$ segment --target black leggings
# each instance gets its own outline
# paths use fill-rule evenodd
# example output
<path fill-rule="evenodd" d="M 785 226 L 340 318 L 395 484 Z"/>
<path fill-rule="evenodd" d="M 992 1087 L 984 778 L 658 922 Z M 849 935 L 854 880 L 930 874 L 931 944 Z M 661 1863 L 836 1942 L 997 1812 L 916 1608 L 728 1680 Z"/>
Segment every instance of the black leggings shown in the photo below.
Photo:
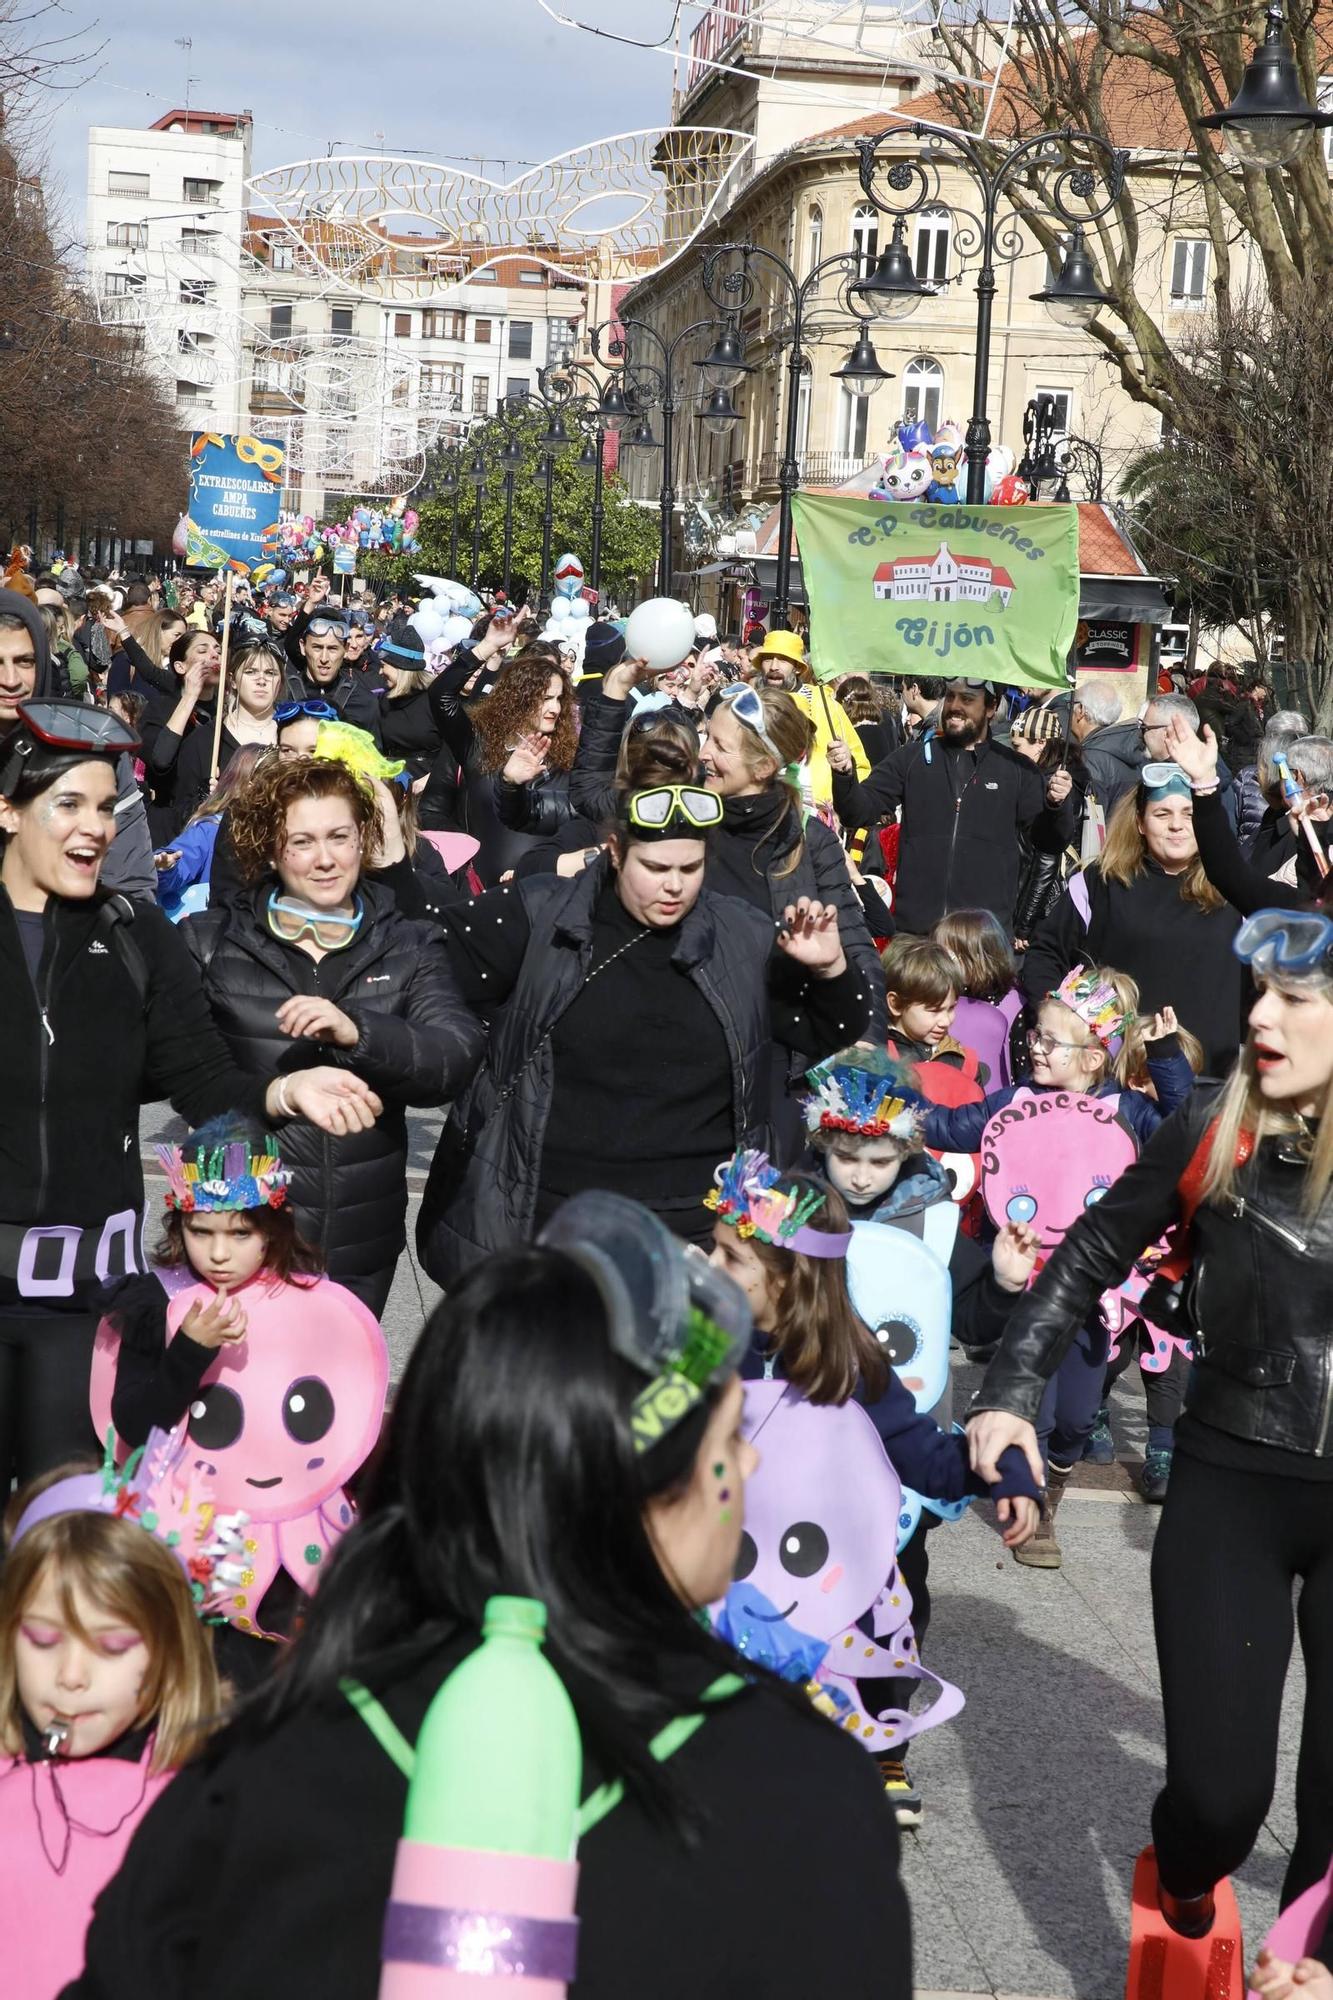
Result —
<path fill-rule="evenodd" d="M 0 1312 L 0 1508 L 4 1503 L 12 1479 L 22 1483 L 72 1457 L 100 1452 L 89 1408 L 90 1369 L 96 1321 L 92 1315 L 60 1312 L 24 1314 Z"/>
<path fill-rule="evenodd" d="M 1166 1734 L 1166 1783 L 1153 1809 L 1153 1835 L 1162 1882 L 1174 1895 L 1196 1896 L 1236 1869 L 1251 1851 L 1271 1801 L 1275 1783 L 1280 1709 L 1293 1638 L 1292 1581 L 1303 1580 L 1295 1615 L 1308 1680 L 1296 1783 L 1297 1835 L 1282 1890 L 1283 1907 L 1322 1876 L 1333 1854 L 1333 1495 L 1333 1482 L 1223 1469 L 1178 1450 L 1152 1556 L 1152 1595 Z"/>

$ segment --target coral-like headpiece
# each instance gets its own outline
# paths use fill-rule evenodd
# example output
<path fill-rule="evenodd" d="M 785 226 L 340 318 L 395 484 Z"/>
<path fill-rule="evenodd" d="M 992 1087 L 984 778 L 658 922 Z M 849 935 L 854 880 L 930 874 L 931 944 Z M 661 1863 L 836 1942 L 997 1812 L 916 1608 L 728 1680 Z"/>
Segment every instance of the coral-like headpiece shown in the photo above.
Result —
<path fill-rule="evenodd" d="M 1057 989 L 1047 995 L 1066 1006 L 1080 1018 L 1112 1057 L 1118 1056 L 1123 1046 L 1126 1031 L 1134 1016 L 1125 1011 L 1112 984 L 1089 973 L 1083 965 L 1071 969 Z"/>
<path fill-rule="evenodd" d="M 63 1514 L 90 1512 L 128 1519 L 153 1535 L 181 1562 L 199 1618 L 219 1615 L 226 1595 L 242 1583 L 250 1560 L 244 1545 L 249 1516 L 241 1511 L 221 1515 L 214 1504 L 212 1475 L 201 1469 L 188 1437 L 188 1418 L 170 1432 L 152 1429 L 144 1446 L 118 1468 L 114 1458 L 115 1434 L 109 1432 L 101 1471 L 73 1475 L 46 1488 L 23 1510 L 11 1546 L 42 1521 Z"/>
<path fill-rule="evenodd" d="M 166 1207 L 185 1213 L 238 1211 L 285 1205 L 293 1175 L 284 1168 L 271 1134 L 257 1145 L 244 1138 L 210 1141 L 206 1128 L 202 1143 L 196 1143 L 187 1156 L 180 1147 L 159 1145 L 156 1150 L 169 1183 Z"/>
<path fill-rule="evenodd" d="M 808 1131 L 839 1131 L 863 1137 L 888 1137 L 913 1146 L 922 1143 L 928 1102 L 909 1079 L 908 1072 L 885 1056 L 880 1062 L 855 1052 L 836 1056 L 806 1072 L 811 1093 L 805 1100 L 805 1118 Z"/>
<path fill-rule="evenodd" d="M 845 1257 L 851 1242 L 851 1233 L 839 1234 L 808 1228 L 809 1220 L 826 1205 L 826 1194 L 814 1189 L 799 1194 L 795 1188 L 781 1189 L 781 1175 L 762 1151 L 743 1148 L 715 1170 L 715 1186 L 704 1198 L 704 1204 L 743 1238 L 753 1236 L 767 1244 L 811 1256 L 828 1259 Z"/>

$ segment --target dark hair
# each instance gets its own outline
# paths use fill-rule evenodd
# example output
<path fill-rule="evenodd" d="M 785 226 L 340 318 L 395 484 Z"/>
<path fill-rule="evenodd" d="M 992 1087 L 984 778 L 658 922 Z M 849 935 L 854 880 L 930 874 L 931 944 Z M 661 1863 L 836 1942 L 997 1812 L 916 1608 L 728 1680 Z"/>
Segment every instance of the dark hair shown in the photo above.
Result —
<path fill-rule="evenodd" d="M 293 1209 L 286 1206 L 276 1209 L 265 1206 L 239 1211 L 266 1241 L 262 1271 L 283 1282 L 322 1275 L 325 1263 L 320 1251 L 299 1234 Z M 184 1218 L 178 1210 L 167 1210 L 155 1257 L 156 1263 L 166 1268 L 190 1267 L 185 1241 Z"/>
<path fill-rule="evenodd" d="M 131 608 L 145 608 L 151 606 L 151 594 L 148 584 L 144 582 L 136 582 L 129 585 L 124 595 L 122 609 Z"/>
<path fill-rule="evenodd" d="M 534 728 L 552 678 L 561 682 L 560 715 L 549 741 L 549 767 L 554 771 L 568 771 L 572 765 L 577 744 L 576 707 L 568 679 L 558 664 L 542 653 L 527 649 L 506 664 L 492 691 L 469 712 L 479 744 L 482 768 L 490 773 L 502 770 L 518 736 Z"/>
<path fill-rule="evenodd" d="M 719 1390 L 643 1455 L 634 1453 L 629 1412 L 645 1377 L 611 1350 L 603 1298 L 588 1273 L 562 1253 L 530 1247 L 476 1264 L 434 1310 L 412 1353 L 394 1407 L 384 1456 L 369 1481 L 361 1516 L 336 1549 L 289 1654 L 256 1713 L 268 1723 L 337 1694 L 340 1679 L 371 1654 L 412 1641 L 433 1649 L 476 1635 L 490 1596 L 515 1593 L 541 1599 L 548 1613 L 548 1652 L 573 1701 L 587 1750 L 607 1777 L 620 1779 L 660 1819 L 689 1828 L 673 1764 L 658 1765 L 647 1746 L 664 1723 L 697 1704 L 701 1686 L 736 1665 L 734 1657 L 678 1597 L 659 1564 L 642 1515 L 647 1498 L 670 1496 L 689 1476 Z"/>
<path fill-rule="evenodd" d="M 909 673 L 903 676 L 903 686 L 915 685 L 922 698 L 929 701 L 942 700 L 948 683 L 941 677 L 930 677 Z"/>
<path fill-rule="evenodd" d="M 197 639 L 213 636 L 201 628 L 187 624 L 186 629 L 178 635 L 171 643 L 168 654 L 168 663 L 171 667 L 184 666 L 189 647 Z"/>

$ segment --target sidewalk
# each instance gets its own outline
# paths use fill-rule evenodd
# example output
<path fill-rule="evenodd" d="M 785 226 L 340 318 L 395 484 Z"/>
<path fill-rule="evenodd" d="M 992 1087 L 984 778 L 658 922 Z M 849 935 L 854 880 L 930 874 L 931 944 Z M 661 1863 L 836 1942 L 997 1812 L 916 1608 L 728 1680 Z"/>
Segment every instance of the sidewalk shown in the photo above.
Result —
<path fill-rule="evenodd" d="M 930 1667 L 964 1688 L 968 1704 L 959 1718 L 915 1743 L 908 1764 L 925 1801 L 924 1826 L 903 1836 L 903 1873 L 913 1907 L 917 2000 L 984 1994 L 1024 2000 L 1119 2000 L 1124 1991 L 1131 1875 L 1135 1856 L 1149 1839 L 1149 1810 L 1162 1776 L 1163 1750 L 1149 1603 L 1149 1560 L 1158 1512 L 1139 1502 L 1122 1467 L 1109 1473 L 1077 1472 L 1057 1517 L 1065 1566 L 1054 1573 L 1021 1569 L 997 1541 L 989 1508 L 978 1506 L 962 1521 L 930 1536 L 933 1617 L 924 1653 Z M 1264 1835 L 1236 1883 L 1249 1953 L 1256 1949 L 1272 1919 L 1294 1829 L 1294 1775 L 1304 1683 L 1298 1660 L 1288 1680 L 1277 1791 Z M 1121 1460 L 1139 1461 L 1144 1428 L 1142 1395 L 1132 1369 L 1112 1406 Z M 978 1370 L 958 1367 L 954 1409 L 965 1410 Z"/>

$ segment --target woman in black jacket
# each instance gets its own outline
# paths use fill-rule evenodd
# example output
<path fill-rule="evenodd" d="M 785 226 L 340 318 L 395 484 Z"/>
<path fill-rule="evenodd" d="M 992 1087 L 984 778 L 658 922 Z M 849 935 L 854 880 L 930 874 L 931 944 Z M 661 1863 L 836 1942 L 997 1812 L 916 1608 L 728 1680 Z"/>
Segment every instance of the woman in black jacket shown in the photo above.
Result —
<path fill-rule="evenodd" d="M 383 687 L 379 697 L 381 745 L 386 757 L 405 761 L 414 780 L 428 776 L 441 750 L 441 735 L 431 707 L 429 681 L 425 672 L 424 652 L 419 635 L 409 629 L 400 640 L 386 640 L 376 657 L 376 677 Z"/>
<path fill-rule="evenodd" d="M 295 1171 L 294 1202 L 302 1234 L 319 1246 L 328 1274 L 355 1292 L 377 1315 L 384 1309 L 405 1235 L 408 1105 L 442 1106 L 465 1085 L 483 1050 L 482 1026 L 460 999 L 437 932 L 400 914 L 391 891 L 364 873 L 367 857 L 398 859 L 402 836 L 391 804 L 382 810 L 371 787 L 335 761 L 293 758 L 261 772 L 230 808 L 228 823 L 233 854 L 249 889 L 230 909 L 188 919 L 182 928 L 201 969 L 212 1017 L 242 1069 L 291 1075 L 308 1065 L 317 1047 L 371 1082 L 386 1104 L 380 1125 L 339 1142 L 299 1124 L 283 1137 L 284 1161 Z"/>
<path fill-rule="evenodd" d="M 275 713 L 283 685 L 284 657 L 268 643 L 264 641 L 236 649 L 229 663 L 223 719 L 219 739 L 218 777 L 226 770 L 236 750 L 246 743 L 276 748 L 279 733 Z M 182 828 L 212 790 L 212 728 L 192 728 L 180 748 L 175 769 L 174 806 Z M 165 730 L 158 743 L 161 748 L 169 732 Z"/>
<path fill-rule="evenodd" d="M 1073 1225 L 1007 1328 L 969 1418 L 973 1466 L 983 1474 L 1013 1442 L 1040 1468 L 1032 1422 L 1044 1387 L 1102 1292 L 1119 1285 L 1143 1250 L 1177 1222 L 1189 1226 L 1190 1268 L 1178 1328 L 1193 1336 L 1195 1353 L 1152 1565 L 1154 1615 L 1166 1724 L 1166 1783 L 1152 1813 L 1161 1905 L 1168 1924 L 1188 1937 L 1206 1936 L 1214 1921 L 1214 1886 L 1245 1859 L 1269 1810 L 1275 1780 L 1280 1709 L 1293 1636 L 1292 1583 L 1300 1577 L 1299 1626 L 1308 1680 L 1297 1784 L 1297 1836 L 1283 1886 L 1284 1904 L 1317 1881 L 1333 1854 L 1333 1364 L 1333 919 L 1274 910 L 1252 917 L 1236 939 L 1260 986 L 1241 1060 L 1226 1086 L 1205 1086 L 1160 1127 L 1137 1162 Z"/>
<path fill-rule="evenodd" d="M 549 649 L 535 644 L 505 665 L 490 695 L 467 704 L 457 689 L 458 674 L 476 672 L 475 656 L 470 653 L 430 684 L 429 700 L 446 747 L 438 762 L 462 770 L 459 824 L 482 843 L 475 865 L 482 880 L 491 885 L 510 872 L 535 841 L 550 839 L 572 812 L 567 781 L 576 746 L 576 706 L 569 682 Z M 435 788 L 434 778 L 425 795 L 428 810 Z M 422 824 L 439 823 L 432 814 Z"/>
<path fill-rule="evenodd" d="M 243 1075 L 211 1022 L 194 963 L 179 934 L 157 908 L 102 893 L 97 884 L 115 826 L 116 761 L 136 744 L 118 717 L 73 701 L 26 703 L 0 745 L 0 1018 L 6 1024 L 0 1066 L 0 1489 L 92 1447 L 88 1392 L 97 1282 L 139 1272 L 143 1190 L 138 1135 L 139 1104 L 166 1098 L 193 1126 L 231 1110 L 271 1123 L 300 1116 L 339 1134 L 369 1126 L 379 1106 L 372 1092 L 354 1076 L 323 1067 L 307 1071 L 283 1092 L 267 1071 Z"/>
<path fill-rule="evenodd" d="M 754 1451 L 739 1435 L 741 1392 L 734 1367 L 749 1317 L 739 1292 L 679 1255 L 632 1203 L 614 1203 L 619 1238 L 576 1201 L 560 1219 L 560 1245 L 487 1260 L 437 1309 L 415 1349 L 396 1401 L 385 1458 L 356 1523 L 338 1546 L 284 1667 L 263 1701 L 172 1782 L 145 1819 L 95 1910 L 84 1971 L 64 2000 L 228 2000 L 252 1992 L 372 2000 L 380 1987 L 381 1943 L 409 1786 L 401 1765 L 442 1682 L 475 1647 L 489 1599 L 521 1593 L 545 1605 L 547 1656 L 569 1691 L 583 1743 L 583 1809 L 578 1848 L 578 1963 L 570 2000 L 910 1999 L 909 1915 L 898 1875 L 898 1835 L 870 1756 L 816 1715 L 803 1694 L 737 1658 L 714 1637 L 699 1609 L 726 1590 L 735 1563 Z M 686 1333 L 681 1304 L 705 1315 L 718 1347 L 699 1394 L 676 1371 Z M 674 1404 L 654 1442 L 636 1452 L 631 1424 L 656 1380 Z M 596 1793 L 617 1779 L 624 1796 L 599 1812 Z M 672 1752 L 651 1745 L 674 1722 L 680 1731 Z M 472 1774 L 441 1773 L 453 1796 Z M 613 1319 L 606 1279 L 620 1277 Z"/>
<path fill-rule="evenodd" d="M 835 906 L 803 897 L 784 908 L 777 931 L 769 912 L 704 887 L 708 823 L 720 816 L 720 802 L 703 788 L 659 785 L 625 798 L 611 849 L 573 880 L 536 877 L 443 913 L 447 945 L 466 999 L 492 1014 L 487 1061 L 441 1139 L 422 1206 L 417 1242 L 430 1275 L 446 1285 L 483 1253 L 524 1243 L 565 1196 L 589 1187 L 612 1187 L 640 1199 L 681 1235 L 703 1242 L 712 1228 L 700 1198 L 729 1147 L 770 1144 L 772 1044 L 819 1056 L 852 1043 L 864 1031 L 871 1007 L 865 977 L 844 955 Z"/>
<path fill-rule="evenodd" d="M 1027 832 L 1019 832 L 1023 862 L 1013 924 L 1015 950 L 1025 951 L 1039 924 L 1054 910 L 1062 895 L 1068 870 L 1078 863 L 1078 851 L 1071 843 L 1062 856 L 1035 846 Z M 1060 717 L 1048 707 L 1028 709 L 1012 728 L 1009 747 L 1047 776 L 1062 768 L 1069 770 L 1073 783 L 1072 800 L 1080 824 L 1087 787 L 1087 778 L 1079 746 L 1060 734 Z"/>
<path fill-rule="evenodd" d="M 1035 1008 L 1077 964 L 1111 965 L 1137 981 L 1144 1013 L 1151 1014 L 1169 1006 L 1204 1046 L 1206 1072 L 1218 1076 L 1226 1074 L 1235 1058 L 1240 1001 L 1240 968 L 1231 949 L 1238 919 L 1204 872 L 1193 824 L 1193 799 L 1188 779 L 1175 766 L 1146 766 L 1169 775 L 1150 789 L 1144 781 L 1114 809 L 1102 855 L 1071 880 L 1052 913 L 1035 930 L 1019 976 L 1027 999 Z"/>
<path fill-rule="evenodd" d="M 188 627 L 171 645 L 167 662 L 174 681 L 174 693 L 151 695 L 141 730 L 150 831 L 155 848 L 165 845 L 184 822 L 176 803 L 178 762 L 183 744 L 192 736 L 204 731 L 211 742 L 214 703 L 219 681 L 221 650 L 219 640 L 211 633 Z"/>

